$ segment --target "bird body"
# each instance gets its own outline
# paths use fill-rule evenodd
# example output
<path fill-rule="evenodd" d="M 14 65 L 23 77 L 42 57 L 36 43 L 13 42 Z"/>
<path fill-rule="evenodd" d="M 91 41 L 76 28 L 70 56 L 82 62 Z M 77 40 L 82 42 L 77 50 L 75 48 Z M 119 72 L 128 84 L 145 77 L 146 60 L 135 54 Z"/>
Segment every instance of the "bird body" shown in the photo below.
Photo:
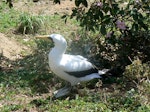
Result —
<path fill-rule="evenodd" d="M 100 78 L 100 75 L 98 74 L 98 70 L 95 69 L 91 63 L 84 59 L 77 57 L 79 56 L 64 54 L 60 56 L 56 56 L 56 57 L 51 56 L 51 52 L 50 51 L 48 58 L 49 56 L 49 65 L 51 69 L 56 75 L 65 80 L 71 83 L 72 87 L 73 86 L 81 82 L 90 80 L 96 78 Z M 84 72 L 88 72 L 86 73 L 84 75 Z M 90 71 L 89 71 L 87 70 L 91 70 L 91 73 Z M 93 74 L 93 73 L 94 72 L 96 73 Z M 93 69 L 93 71 L 92 73 L 92 71 Z M 91 74 L 88 74 L 89 73 Z"/>
<path fill-rule="evenodd" d="M 67 47 L 67 43 L 65 39 L 62 35 L 58 34 L 50 34 L 52 35 L 42 36 L 38 36 L 44 38 L 45 37 L 50 39 L 54 42 L 54 46 L 50 52 L 49 51 L 48 57 L 49 61 L 49 65 L 52 71 L 59 77 L 65 80 L 70 83 L 71 86 L 73 86 L 81 82 L 87 81 L 91 80 L 95 78 L 100 78 L 101 76 L 99 75 L 102 75 L 106 73 L 108 71 L 100 71 L 96 69 L 94 65 L 85 58 L 83 56 L 77 55 L 73 55 L 65 54 L 66 49 Z M 68 94 L 70 91 L 71 90 L 67 87 L 61 89 L 58 91 L 57 91 L 55 96 L 58 97 Z"/>

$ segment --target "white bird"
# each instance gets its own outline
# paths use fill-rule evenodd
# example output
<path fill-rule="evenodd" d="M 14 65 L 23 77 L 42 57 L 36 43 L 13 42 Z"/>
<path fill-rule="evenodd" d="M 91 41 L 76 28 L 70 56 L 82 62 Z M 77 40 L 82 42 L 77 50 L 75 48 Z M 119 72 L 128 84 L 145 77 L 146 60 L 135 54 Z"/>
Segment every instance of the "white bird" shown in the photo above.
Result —
<path fill-rule="evenodd" d="M 101 78 L 101 75 L 106 74 L 104 73 L 108 72 L 108 69 L 106 69 L 103 71 L 98 70 L 94 65 L 85 58 L 79 55 L 75 55 L 65 54 L 66 49 L 67 47 L 67 43 L 65 39 L 62 35 L 58 34 L 53 34 L 49 35 L 37 36 L 37 38 L 45 38 L 50 39 L 54 42 L 54 46 L 51 51 L 50 51 L 48 55 L 49 63 L 49 64 L 51 71 L 59 77 L 70 83 L 70 84 L 61 89 L 57 90 L 59 91 L 54 92 L 54 94 L 56 98 L 66 95 L 71 92 L 71 87 L 78 84 L 78 83 L 91 80 L 97 78 Z"/>

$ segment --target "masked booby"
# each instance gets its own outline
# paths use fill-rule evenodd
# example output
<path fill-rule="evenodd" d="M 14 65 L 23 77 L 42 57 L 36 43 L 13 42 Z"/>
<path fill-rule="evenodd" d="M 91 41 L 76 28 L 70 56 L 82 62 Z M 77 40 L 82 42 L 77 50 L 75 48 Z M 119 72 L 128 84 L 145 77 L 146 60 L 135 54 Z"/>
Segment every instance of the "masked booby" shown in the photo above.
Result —
<path fill-rule="evenodd" d="M 84 57 L 79 55 L 75 55 L 65 54 L 65 53 L 67 46 L 67 42 L 65 38 L 62 35 L 58 34 L 50 34 L 52 35 L 47 35 L 39 36 L 35 37 L 38 38 L 49 39 L 53 41 L 54 45 L 54 46 L 50 51 L 48 55 L 49 65 L 52 72 L 62 79 L 68 82 L 68 83 L 64 88 L 60 89 L 59 90 L 54 92 L 54 94 L 56 98 L 66 95 L 71 92 L 71 87 L 78 84 L 78 83 L 91 80 L 97 78 L 101 78 L 101 75 L 106 74 L 104 73 L 108 72 L 108 69 L 106 69 L 101 71 L 97 69 L 94 65 L 85 58 Z"/>

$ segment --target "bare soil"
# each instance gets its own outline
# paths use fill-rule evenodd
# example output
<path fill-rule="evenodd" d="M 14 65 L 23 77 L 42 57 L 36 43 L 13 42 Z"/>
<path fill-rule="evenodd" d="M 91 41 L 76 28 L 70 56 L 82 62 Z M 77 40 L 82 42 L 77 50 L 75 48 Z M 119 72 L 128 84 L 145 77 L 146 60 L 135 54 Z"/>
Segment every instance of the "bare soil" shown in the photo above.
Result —
<path fill-rule="evenodd" d="M 14 5 L 15 10 L 16 10 L 24 12 L 28 12 L 35 15 L 41 14 L 44 15 L 49 15 L 57 13 L 63 14 L 64 13 L 71 13 L 71 11 L 74 6 L 74 0 L 72 1 L 69 0 L 61 1 L 61 4 L 54 4 L 53 1 L 49 0 L 39 0 L 39 2 L 32 2 L 32 0 L 21 0 L 13 3 Z M 21 57 L 20 53 L 24 50 L 28 48 L 22 45 L 18 42 L 13 39 L 12 39 L 8 37 L 4 34 L 0 32 L 0 57 L 4 56 L 5 57 L 10 60 L 14 60 Z"/>
<path fill-rule="evenodd" d="M 0 56 L 2 56 L 10 60 L 14 60 L 21 57 L 20 54 L 23 50 L 27 49 L 28 48 L 20 44 L 16 41 L 12 39 L 7 37 L 5 34 L 1 33 L 0 34 Z"/>
<path fill-rule="evenodd" d="M 14 7 L 12 7 L 16 10 L 23 12 L 28 12 L 35 15 L 41 14 L 44 15 L 49 15 L 59 13 L 59 14 L 63 14 L 65 13 L 70 14 L 72 9 L 74 6 L 74 1 L 66 0 L 61 2 L 61 4 L 53 4 L 53 2 L 49 0 L 40 0 L 39 2 L 33 3 L 32 0 L 20 0 L 18 1 L 13 3 Z M 11 64 L 10 66 L 5 63 L 10 63 L 7 61 L 14 61 L 18 59 L 22 58 L 22 52 L 24 51 L 31 50 L 28 47 L 23 45 L 14 39 L 9 37 L 9 36 L 5 34 L 0 32 L 0 69 L 4 70 L 6 69 L 7 71 L 10 69 L 11 71 Z M 37 99 L 37 97 L 31 98 L 32 97 L 18 95 L 18 96 L 15 97 L 15 102 L 2 102 L 0 103 L 0 107 L 2 107 L 4 103 L 5 104 L 21 103 L 26 104 L 33 100 L 33 99 Z M 35 109 L 31 110 L 32 112 L 36 111 L 36 107 Z M 43 98 L 46 96 L 40 96 Z M 14 36 L 16 35 L 14 34 L 13 34 Z M 51 95 L 51 93 L 48 94 Z M 47 94 L 46 95 L 47 97 Z"/>
<path fill-rule="evenodd" d="M 52 0 L 39 0 L 39 2 L 32 2 L 32 0 L 30 0 L 28 3 L 27 0 L 23 0 L 25 1 L 21 1 L 14 3 L 14 8 L 20 11 L 25 12 L 30 12 L 32 14 L 36 14 L 49 15 L 57 13 L 63 14 L 64 13 L 71 13 L 72 9 L 75 7 L 74 2 L 74 0 L 70 1 L 71 0 L 61 0 L 61 4 L 54 4 Z"/>

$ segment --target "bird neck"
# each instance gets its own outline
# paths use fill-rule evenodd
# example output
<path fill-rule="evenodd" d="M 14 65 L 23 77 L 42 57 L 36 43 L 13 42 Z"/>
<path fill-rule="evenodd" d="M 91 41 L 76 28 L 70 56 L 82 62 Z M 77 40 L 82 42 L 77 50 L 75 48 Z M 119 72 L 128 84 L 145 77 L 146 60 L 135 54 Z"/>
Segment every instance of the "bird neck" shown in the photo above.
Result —
<path fill-rule="evenodd" d="M 66 49 L 66 46 L 61 47 L 57 46 L 56 46 L 53 48 L 52 49 L 50 53 L 52 53 L 50 54 L 56 57 L 60 57 L 61 56 L 65 53 Z"/>

